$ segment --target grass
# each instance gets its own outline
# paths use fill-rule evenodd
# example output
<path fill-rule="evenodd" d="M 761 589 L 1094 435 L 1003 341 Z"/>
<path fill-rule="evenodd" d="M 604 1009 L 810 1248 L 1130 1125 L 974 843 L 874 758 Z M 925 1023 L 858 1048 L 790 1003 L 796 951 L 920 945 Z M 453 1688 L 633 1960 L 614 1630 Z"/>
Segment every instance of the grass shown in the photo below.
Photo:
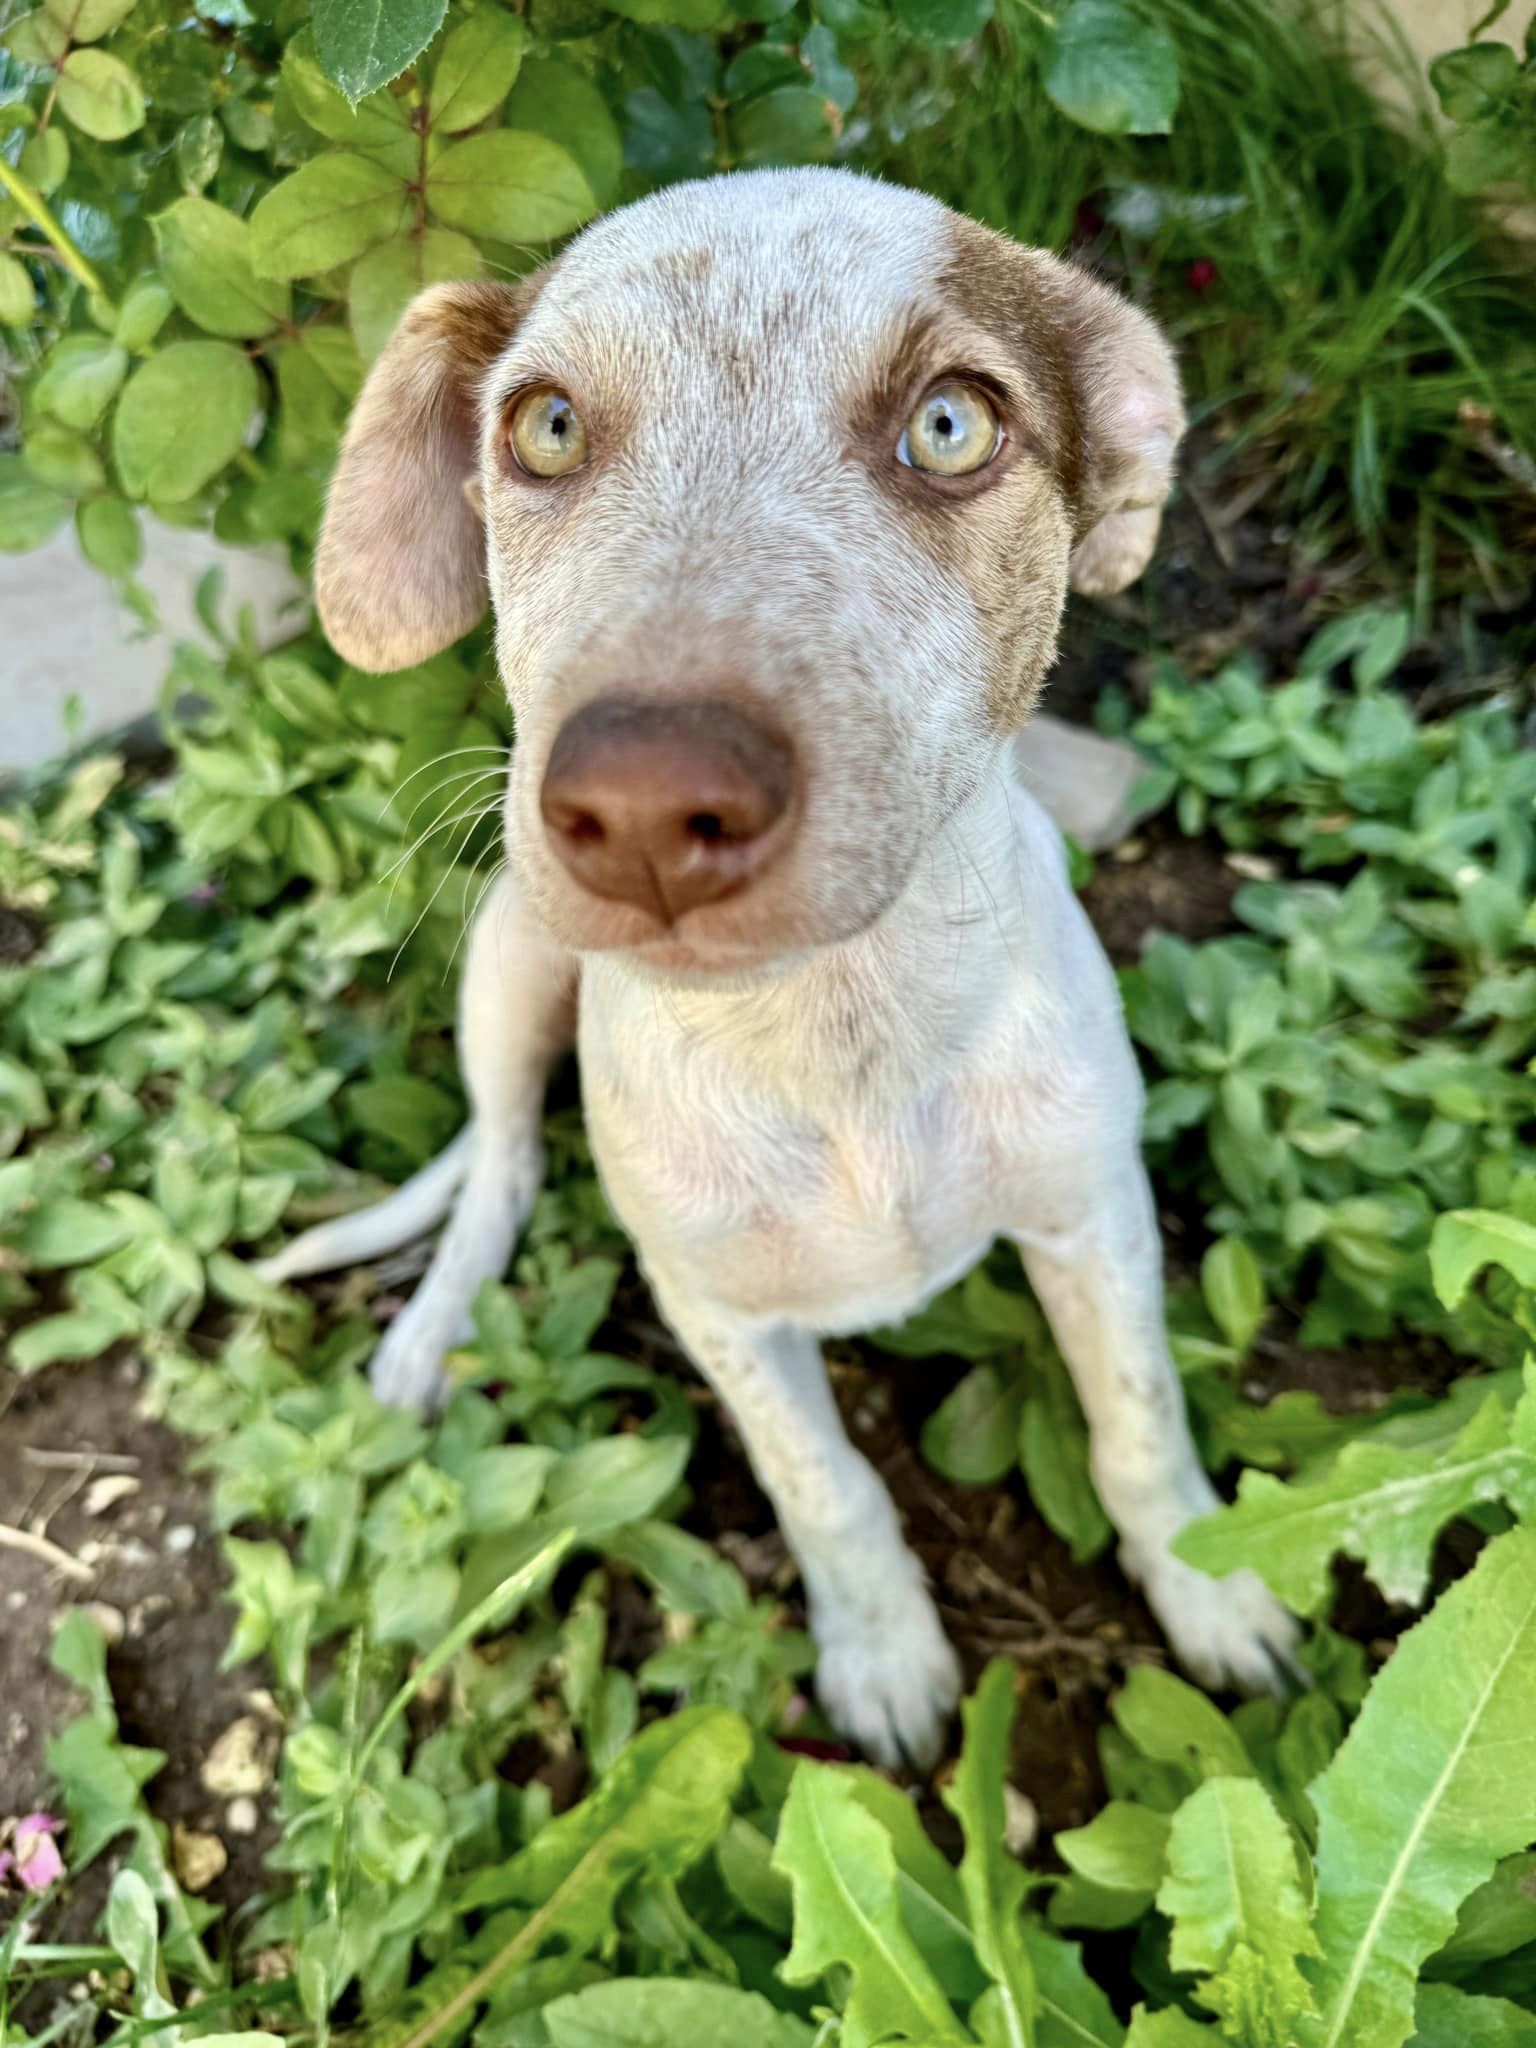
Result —
<path fill-rule="evenodd" d="M 1523 587 L 1536 510 L 1476 446 L 1459 410 L 1468 399 L 1487 407 L 1516 448 L 1536 451 L 1536 308 L 1525 263 L 1491 238 L 1487 222 L 1445 184 L 1442 151 L 1424 108 L 1424 87 L 1383 25 L 1384 59 L 1403 77 L 1413 110 L 1397 128 L 1338 55 L 1327 9 L 1255 9 L 1238 0 L 1146 0 L 1178 44 L 1183 99 L 1169 137 L 1095 137 L 1064 118 L 1045 95 L 1038 64 L 1042 30 L 1034 9 L 1005 4 L 975 57 L 895 68 L 866 149 L 880 164 L 1025 240 L 1061 248 L 1076 240 L 1090 258 L 1141 282 L 1179 339 L 1208 471 L 1236 491 L 1264 479 L 1266 516 L 1299 523 L 1318 558 L 1366 549 L 1405 580 L 1423 626 L 1434 601 L 1468 586 L 1507 606 Z M 893 134 L 922 83 L 928 117 Z"/>

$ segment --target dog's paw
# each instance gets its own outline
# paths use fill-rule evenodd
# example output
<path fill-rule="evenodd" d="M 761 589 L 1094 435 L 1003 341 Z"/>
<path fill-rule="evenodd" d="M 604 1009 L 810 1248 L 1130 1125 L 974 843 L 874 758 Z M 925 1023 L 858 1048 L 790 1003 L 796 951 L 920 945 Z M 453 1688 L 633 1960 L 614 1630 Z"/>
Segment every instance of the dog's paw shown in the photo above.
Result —
<path fill-rule="evenodd" d="M 1147 1599 L 1180 1663 L 1209 1690 L 1235 1689 L 1250 1694 L 1290 1691 L 1307 1682 L 1296 1656 L 1301 1636 L 1296 1622 L 1254 1572 L 1243 1570 L 1217 1580 L 1165 1552 L 1149 1562 L 1126 1559 L 1127 1572 L 1141 1583 Z"/>
<path fill-rule="evenodd" d="M 819 1646 L 816 1687 L 821 1704 L 835 1727 L 874 1762 L 892 1768 L 907 1764 L 924 1771 L 938 1761 L 947 1724 L 959 1700 L 963 1682 L 959 1663 L 926 1592 L 919 1589 L 897 1614 L 820 1610 L 813 1625 Z"/>
<path fill-rule="evenodd" d="M 369 1380 L 376 1397 L 386 1405 L 430 1414 L 443 1406 L 452 1388 L 443 1366 L 443 1358 L 456 1340 L 454 1330 L 414 1315 L 410 1303 L 391 1324 L 375 1352 L 369 1366 Z"/>

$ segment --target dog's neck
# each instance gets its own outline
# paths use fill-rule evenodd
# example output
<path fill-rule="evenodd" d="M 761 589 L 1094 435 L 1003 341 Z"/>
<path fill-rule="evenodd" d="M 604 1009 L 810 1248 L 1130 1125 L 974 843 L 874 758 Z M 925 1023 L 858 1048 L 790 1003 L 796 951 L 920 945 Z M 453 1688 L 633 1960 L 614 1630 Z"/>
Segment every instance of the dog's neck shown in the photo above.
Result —
<path fill-rule="evenodd" d="M 724 1053 L 742 1068 L 747 1085 L 808 1106 L 870 1110 L 931 1093 L 954 1073 L 1027 963 L 1029 931 L 1037 918 L 1038 833 L 1020 828 L 1023 810 L 1039 815 L 1013 780 L 1008 757 L 1000 755 L 997 766 L 925 851 L 902 892 L 867 931 L 757 977 L 715 980 L 663 978 L 641 964 L 606 955 L 604 971 L 638 978 L 665 997 L 656 1007 L 657 1027 Z"/>

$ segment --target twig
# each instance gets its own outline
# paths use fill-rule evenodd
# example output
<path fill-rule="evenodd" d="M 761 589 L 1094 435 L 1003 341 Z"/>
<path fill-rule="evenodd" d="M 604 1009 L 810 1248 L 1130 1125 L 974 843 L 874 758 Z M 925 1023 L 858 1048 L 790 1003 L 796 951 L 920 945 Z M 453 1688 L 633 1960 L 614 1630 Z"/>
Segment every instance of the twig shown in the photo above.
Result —
<path fill-rule="evenodd" d="M 1459 421 L 1474 445 L 1505 477 L 1529 494 L 1536 495 L 1536 460 L 1511 443 L 1497 438 L 1494 431 L 1495 417 L 1490 408 L 1467 398 L 1458 408 Z"/>
<path fill-rule="evenodd" d="M 5 1524 L 0 1524 L 0 1548 L 10 1548 L 24 1552 L 50 1565 L 77 1582 L 90 1582 L 93 1576 L 92 1570 L 48 1538 Z"/>
<path fill-rule="evenodd" d="M 112 1471 L 135 1471 L 141 1463 L 139 1456 L 88 1450 L 79 1451 L 26 1446 L 21 1454 L 26 1461 L 43 1467 Z"/>
<path fill-rule="evenodd" d="M 94 296 L 106 298 L 107 294 L 101 278 L 52 213 L 40 195 L 0 155 L 0 185 L 15 201 L 53 247 L 64 267 Z"/>

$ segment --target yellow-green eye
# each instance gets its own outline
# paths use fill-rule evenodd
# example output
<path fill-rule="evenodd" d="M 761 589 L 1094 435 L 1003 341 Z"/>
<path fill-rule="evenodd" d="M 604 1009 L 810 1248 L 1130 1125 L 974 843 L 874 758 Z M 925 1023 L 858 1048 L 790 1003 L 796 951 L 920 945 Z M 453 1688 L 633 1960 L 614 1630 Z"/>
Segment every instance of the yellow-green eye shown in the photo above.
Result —
<path fill-rule="evenodd" d="M 934 385 L 926 392 L 911 415 L 898 447 L 898 458 L 915 469 L 952 476 L 975 472 L 992 460 L 1002 442 L 999 415 L 987 394 L 974 384 L 953 380 Z"/>
<path fill-rule="evenodd" d="M 587 453 L 585 428 L 570 398 L 548 386 L 527 391 L 515 404 L 510 425 L 510 442 L 517 461 L 524 470 L 538 477 L 558 477 L 572 472 L 585 462 Z"/>

